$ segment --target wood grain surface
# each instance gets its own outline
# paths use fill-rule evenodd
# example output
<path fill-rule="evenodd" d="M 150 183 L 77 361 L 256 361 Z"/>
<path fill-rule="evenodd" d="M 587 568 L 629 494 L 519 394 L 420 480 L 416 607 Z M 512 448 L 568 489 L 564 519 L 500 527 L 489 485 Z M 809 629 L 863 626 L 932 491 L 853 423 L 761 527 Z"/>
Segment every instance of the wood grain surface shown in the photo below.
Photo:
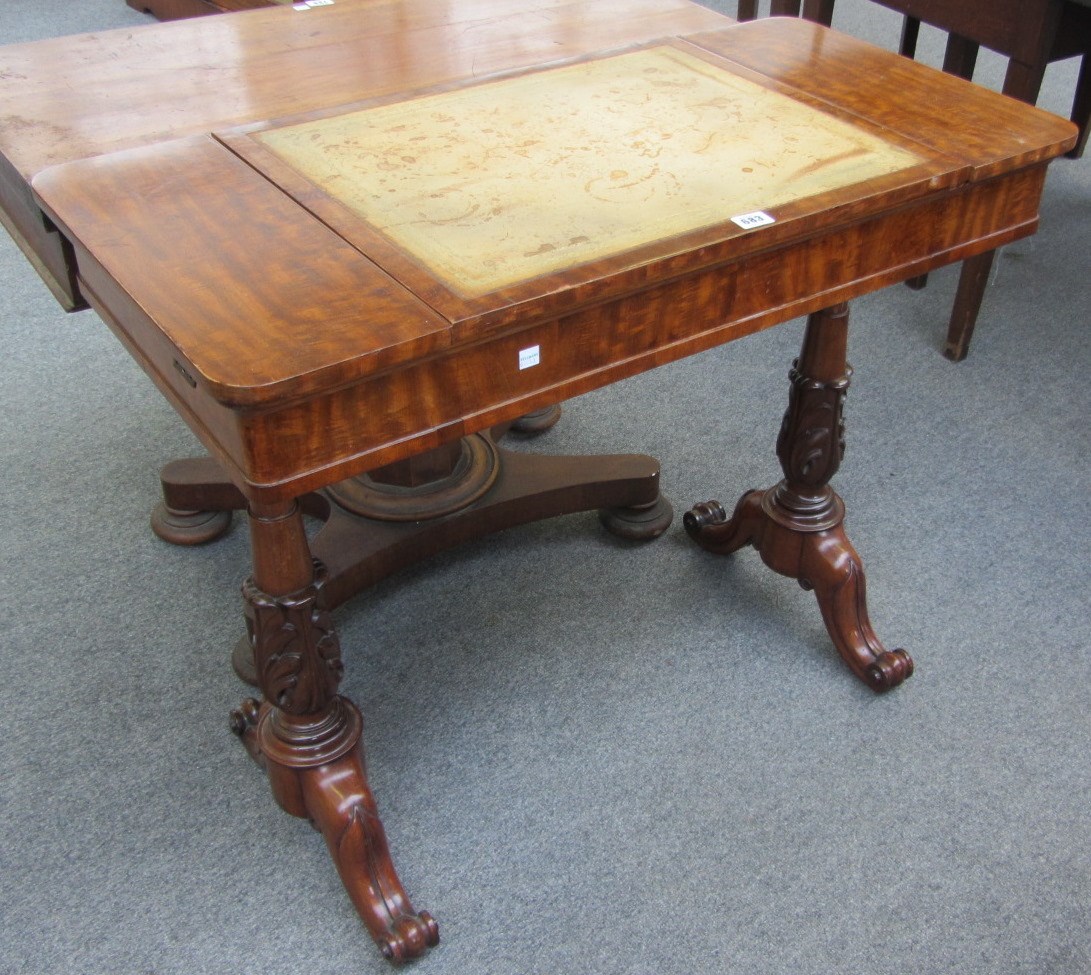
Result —
<path fill-rule="evenodd" d="M 336 4 L 299 10 L 281 5 L 241 13 L 51 39 L 0 48 L 0 218 L 58 298 L 68 308 L 82 306 L 70 249 L 45 223 L 28 187 L 31 177 L 51 165 L 378 96 L 563 59 L 600 50 L 605 38 L 618 47 L 725 25 L 727 18 L 687 0 L 543 0 L 528 11 L 522 0 L 337 0 Z"/>

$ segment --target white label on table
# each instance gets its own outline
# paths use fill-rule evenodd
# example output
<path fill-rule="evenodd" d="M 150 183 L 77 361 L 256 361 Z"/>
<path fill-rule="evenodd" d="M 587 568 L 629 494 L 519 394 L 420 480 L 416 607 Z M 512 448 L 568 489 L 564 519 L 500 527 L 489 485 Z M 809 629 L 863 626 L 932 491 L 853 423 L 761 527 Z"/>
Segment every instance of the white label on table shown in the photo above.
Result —
<path fill-rule="evenodd" d="M 731 218 L 732 221 L 744 229 L 751 229 L 775 223 L 775 218 L 761 210 L 749 213 L 740 215 Z"/>
<path fill-rule="evenodd" d="M 297 10 L 305 10 L 314 7 L 332 5 L 336 0 L 302 0 L 302 2 L 294 3 L 293 8 Z"/>
<path fill-rule="evenodd" d="M 519 369 L 521 370 L 538 365 L 540 362 L 540 346 L 536 345 L 519 351 Z"/>

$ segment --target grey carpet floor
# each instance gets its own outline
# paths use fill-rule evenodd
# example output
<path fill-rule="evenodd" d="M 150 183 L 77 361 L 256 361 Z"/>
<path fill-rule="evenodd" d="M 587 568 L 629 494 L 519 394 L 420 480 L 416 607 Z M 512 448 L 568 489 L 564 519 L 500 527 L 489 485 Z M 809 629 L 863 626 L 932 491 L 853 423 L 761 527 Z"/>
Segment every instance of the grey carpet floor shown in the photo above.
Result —
<path fill-rule="evenodd" d="M 868 568 L 870 612 L 884 641 L 911 650 L 919 672 L 897 692 L 879 698 L 851 678 L 830 647 L 811 595 L 765 569 L 751 550 L 725 560 L 700 553 L 677 524 L 655 544 L 629 546 L 602 532 L 591 513 L 522 528 L 468 546 L 398 575 L 337 611 L 348 671 L 343 688 L 364 710 L 370 773 L 401 875 L 416 902 L 440 919 L 444 943 L 413 969 L 433 975 L 733 974 L 744 975 L 1087 975 L 1091 970 L 1091 627 L 1087 567 L 1091 552 L 1089 393 L 1091 301 L 1091 159 L 1052 166 L 1038 235 L 1002 251 L 969 360 L 956 366 L 939 355 L 957 272 L 943 270 L 922 294 L 894 286 L 854 304 L 847 457 L 836 482 L 848 505 L 848 529 Z M 27 975 L 386 972 L 341 889 L 319 836 L 275 807 L 263 777 L 227 730 L 227 712 L 247 693 L 226 664 L 242 622 L 237 588 L 249 565 L 244 526 L 212 546 L 187 551 L 161 544 L 146 527 L 161 463 L 198 450 L 197 443 L 92 312 L 65 316 L 7 237 L 0 239 L 3 351 L 0 360 L 0 662 L 0 972 Z M 561 425 L 525 447 L 549 452 L 636 451 L 658 455 L 676 508 L 773 482 L 779 473 L 772 449 L 803 324 L 795 322 L 570 402 Z M 120 0 L 0 0 L 2 42 L 144 23 Z M 835 26 L 895 48 L 898 19 L 864 0 L 840 0 Z M 1066 113 L 1076 66 L 1051 66 L 1041 104 Z M 997 86 L 1003 63 L 983 53 L 981 82 Z M 934 64 L 941 38 L 924 32 Z"/>

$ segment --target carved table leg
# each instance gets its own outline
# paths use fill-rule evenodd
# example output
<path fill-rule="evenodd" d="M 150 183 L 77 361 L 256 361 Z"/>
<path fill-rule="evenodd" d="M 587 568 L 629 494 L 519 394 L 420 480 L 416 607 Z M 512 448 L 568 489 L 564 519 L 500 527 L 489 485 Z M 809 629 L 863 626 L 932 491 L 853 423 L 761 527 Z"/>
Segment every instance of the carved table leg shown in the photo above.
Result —
<path fill-rule="evenodd" d="M 904 650 L 887 651 L 875 636 L 866 611 L 864 567 L 842 528 L 844 504 L 828 483 L 839 467 L 844 451 L 842 407 L 852 372 L 846 361 L 848 309 L 842 304 L 810 316 L 801 353 L 792 370 L 789 402 L 776 447 L 785 478 L 767 491 L 749 491 L 740 499 L 731 518 L 717 501 L 697 505 L 683 517 L 686 530 L 704 549 L 725 555 L 751 543 L 772 570 L 798 580 L 802 587 L 814 590 L 828 631 L 836 647 L 853 672 L 878 692 L 897 686 L 913 673 L 913 662 Z"/>
<path fill-rule="evenodd" d="M 244 586 L 248 629 L 264 703 L 248 700 L 232 716 L 232 727 L 268 774 L 275 799 L 289 814 L 309 819 L 322 832 L 349 896 L 383 955 L 396 962 L 419 956 L 439 941 L 438 925 L 426 912 L 415 912 L 396 874 L 366 774 L 361 743 L 362 719 L 354 703 L 336 693 L 343 669 L 338 640 L 327 612 L 320 608 L 319 592 L 326 572 L 320 563 L 312 561 L 298 505 L 294 502 L 274 509 L 249 511 L 255 574 Z"/>
<path fill-rule="evenodd" d="M 664 532 L 674 518 L 671 504 L 659 493 L 659 464 L 644 455 L 560 456 L 506 451 L 495 443 L 512 427 L 532 434 L 548 428 L 560 415 L 560 407 L 552 407 L 389 466 L 298 498 L 302 512 L 325 522 L 310 546 L 330 572 L 320 593 L 321 607 L 328 610 L 396 571 L 452 547 L 496 531 L 563 514 L 599 509 L 602 524 L 614 534 L 635 541 L 654 539 Z M 161 472 L 164 499 L 151 520 L 157 535 L 173 544 L 196 544 L 214 539 L 229 527 L 232 511 L 246 508 L 246 500 L 215 460 L 205 457 L 170 462 Z M 249 683 L 257 684 L 250 639 L 242 638 L 231 655 L 236 674 Z"/>

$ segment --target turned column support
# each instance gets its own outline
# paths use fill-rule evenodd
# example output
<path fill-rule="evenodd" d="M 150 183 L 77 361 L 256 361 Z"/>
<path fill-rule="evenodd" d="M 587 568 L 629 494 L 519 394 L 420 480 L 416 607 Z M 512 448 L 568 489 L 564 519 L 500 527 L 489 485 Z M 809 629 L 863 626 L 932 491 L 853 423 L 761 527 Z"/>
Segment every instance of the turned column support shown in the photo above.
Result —
<path fill-rule="evenodd" d="M 374 940 L 388 959 L 400 962 L 420 955 L 439 942 L 438 925 L 426 912 L 415 912 L 397 876 L 373 796 L 368 785 L 361 741 L 362 717 L 353 703 L 336 692 L 343 672 L 339 643 L 328 612 L 322 608 L 319 592 L 326 578 L 325 568 L 311 556 L 297 502 L 267 507 L 251 506 L 249 513 L 253 554 L 253 576 L 243 586 L 248 632 L 263 703 L 249 698 L 232 716 L 232 727 L 268 775 L 274 797 L 286 812 L 310 820 L 324 837 L 347 892 Z"/>
<path fill-rule="evenodd" d="M 697 505 L 684 516 L 685 529 L 703 549 L 727 555 L 748 544 L 756 547 L 765 563 L 776 572 L 796 579 L 803 588 L 814 591 L 830 637 L 852 671 L 876 691 L 889 690 L 911 675 L 914 663 L 904 650 L 887 651 L 876 636 L 867 616 L 864 567 L 843 529 L 844 503 L 829 485 L 845 454 L 843 408 L 852 373 L 846 359 L 848 310 L 843 303 L 810 316 L 800 354 L 790 373 L 789 403 L 777 440 L 777 454 L 785 477 L 772 488 L 744 493 L 730 518 L 717 500 Z"/>

